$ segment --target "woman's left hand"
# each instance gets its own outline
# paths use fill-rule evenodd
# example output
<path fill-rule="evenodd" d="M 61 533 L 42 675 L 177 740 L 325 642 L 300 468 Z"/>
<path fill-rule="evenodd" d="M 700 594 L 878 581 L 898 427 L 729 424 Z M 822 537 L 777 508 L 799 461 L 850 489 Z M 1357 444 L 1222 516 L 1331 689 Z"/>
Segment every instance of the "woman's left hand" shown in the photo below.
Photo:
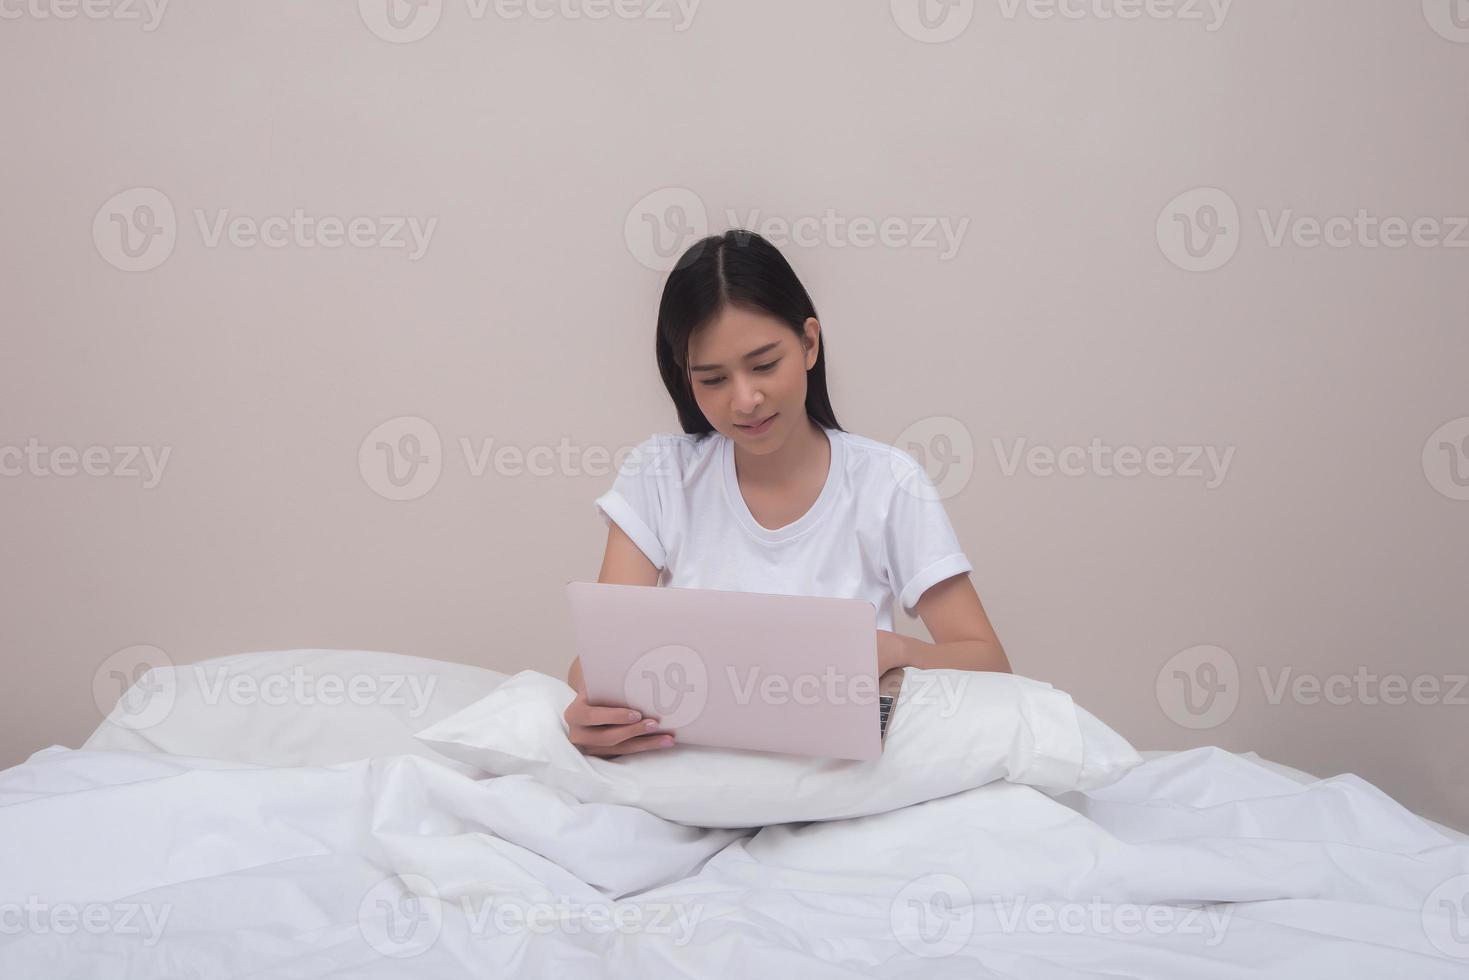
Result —
<path fill-rule="evenodd" d="M 893 668 L 906 665 L 906 652 L 902 636 L 892 631 L 878 629 L 877 634 L 878 672 L 879 676 Z"/>

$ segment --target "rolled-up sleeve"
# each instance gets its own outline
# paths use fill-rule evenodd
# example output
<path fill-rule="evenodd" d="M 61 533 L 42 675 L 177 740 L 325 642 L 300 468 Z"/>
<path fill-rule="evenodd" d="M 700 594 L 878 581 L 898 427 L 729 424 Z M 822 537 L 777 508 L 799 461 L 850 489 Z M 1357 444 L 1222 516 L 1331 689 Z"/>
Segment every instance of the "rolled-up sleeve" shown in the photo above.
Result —
<path fill-rule="evenodd" d="M 955 575 L 972 571 L 974 567 L 965 554 L 949 519 L 942 500 L 923 467 L 909 457 L 903 457 L 912 466 L 900 465 L 901 477 L 891 499 L 884 530 L 885 564 L 889 581 L 900 607 L 909 615 L 915 615 L 916 606 L 923 593 L 933 585 Z"/>
<path fill-rule="evenodd" d="M 670 460 L 671 448 L 654 437 L 644 441 L 626 456 L 610 488 L 595 500 L 595 505 L 606 523 L 615 522 L 657 568 L 662 569 L 668 559 L 659 534 L 663 501 L 660 480 Z"/>

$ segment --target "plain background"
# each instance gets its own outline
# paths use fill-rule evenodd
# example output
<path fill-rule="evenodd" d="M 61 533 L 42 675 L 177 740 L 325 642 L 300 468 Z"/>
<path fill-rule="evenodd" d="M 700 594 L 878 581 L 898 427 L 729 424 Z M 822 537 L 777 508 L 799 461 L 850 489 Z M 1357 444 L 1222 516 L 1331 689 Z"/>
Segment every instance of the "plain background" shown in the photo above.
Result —
<path fill-rule="evenodd" d="M 321 647 L 382 650 L 562 676 L 570 658 L 562 583 L 596 578 L 607 530 L 591 503 L 613 480 L 605 457 L 679 425 L 654 367 L 653 326 L 668 248 L 694 232 L 749 224 L 779 244 L 812 294 L 823 323 L 833 404 L 847 430 L 925 454 L 1015 670 L 1060 686 L 1143 749 L 1219 745 L 1327 775 L 1354 772 L 1420 813 L 1469 830 L 1469 690 L 1452 688 L 1469 667 L 1469 442 L 1469 248 L 1420 242 L 1373 248 L 1365 231 L 1314 248 L 1300 218 L 1435 219 L 1444 238 L 1469 210 L 1469 25 L 1464 0 L 1237 0 L 1220 23 L 1203 3 L 1141 5 L 1137 19 L 1108 18 L 1114 3 L 1022 4 L 881 2 L 706 0 L 691 13 L 649 0 L 596 20 L 571 1 L 522 13 L 449 0 L 396 11 L 422 37 L 408 41 L 373 1 L 177 3 L 149 30 L 144 5 L 71 7 L 62 0 L 16 0 L 0 25 L 3 203 L 0 309 L 0 521 L 5 550 L 0 595 L 0 765 L 55 743 L 78 746 L 98 723 L 104 666 L 140 644 L 181 663 L 248 650 Z M 288 236 L 279 247 L 207 235 L 222 213 L 259 222 L 299 210 L 314 220 L 370 218 L 373 244 L 332 247 Z M 1022 453 L 1093 445 L 1179 451 L 1172 464 L 1127 478 L 1089 461 L 1071 476 Z M 1337 704 L 1272 685 L 1362 674 L 1440 685 L 1440 695 L 1388 705 L 1354 681 Z M 129 272 L 115 221 L 161 228 L 156 193 L 174 210 L 172 249 Z M 1226 666 L 1216 715 L 1181 715 L 1171 686 L 1201 671 Z M 473 460 L 488 446 L 569 448 L 537 472 Z M 425 253 L 382 245 L 394 218 L 437 219 Z M 395 489 L 378 444 L 419 456 L 435 479 Z M 1233 452 L 1218 485 L 1183 466 L 1188 446 Z M 161 480 L 147 487 L 126 447 L 170 452 Z M 106 447 L 89 474 L 68 475 L 61 448 Z M 1193 229 L 1203 266 L 1169 235 Z M 942 224 L 964 233 L 947 255 Z"/>

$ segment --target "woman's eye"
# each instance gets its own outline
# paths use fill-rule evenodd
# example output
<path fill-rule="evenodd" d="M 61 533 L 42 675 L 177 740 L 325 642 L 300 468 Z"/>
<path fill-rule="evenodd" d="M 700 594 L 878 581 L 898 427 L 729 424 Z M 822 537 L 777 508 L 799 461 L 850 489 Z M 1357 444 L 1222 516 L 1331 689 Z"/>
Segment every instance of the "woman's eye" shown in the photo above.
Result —
<path fill-rule="evenodd" d="M 770 372 L 779 362 L 779 358 L 777 361 L 769 362 L 765 364 L 756 366 L 754 370 L 762 372 Z M 704 386 L 716 386 L 724 380 L 721 376 L 710 379 L 702 380 L 700 383 Z"/>

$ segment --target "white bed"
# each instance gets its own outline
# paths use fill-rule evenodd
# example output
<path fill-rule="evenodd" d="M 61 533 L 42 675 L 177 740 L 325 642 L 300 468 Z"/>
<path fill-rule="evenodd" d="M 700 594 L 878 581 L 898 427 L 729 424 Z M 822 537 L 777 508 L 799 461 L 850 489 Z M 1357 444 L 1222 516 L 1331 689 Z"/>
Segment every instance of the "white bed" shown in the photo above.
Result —
<path fill-rule="evenodd" d="M 338 713 L 309 739 L 274 716 L 264 729 L 292 739 L 305 764 L 283 766 L 279 742 L 268 765 L 180 754 L 104 725 L 81 750 L 52 745 L 0 775 L 0 978 L 326 978 L 543 976 L 833 978 L 884 977 L 1469 978 L 1469 837 L 1415 816 L 1357 776 L 1320 780 L 1259 758 L 1215 749 L 1144 753 L 1145 762 L 1105 789 L 1055 794 L 1003 781 L 874 816 L 741 830 L 705 830 L 672 823 L 633 807 L 582 803 L 525 775 L 480 778 L 424 751 L 396 752 L 386 734 L 371 758 L 320 765 L 334 738 L 370 717 Z M 233 740 L 239 757 L 269 754 L 246 733 L 215 724 L 210 737 Z M 438 693 L 442 715 L 504 677 L 487 671 L 480 689 Z M 229 723 L 254 720 L 242 707 Z"/>

